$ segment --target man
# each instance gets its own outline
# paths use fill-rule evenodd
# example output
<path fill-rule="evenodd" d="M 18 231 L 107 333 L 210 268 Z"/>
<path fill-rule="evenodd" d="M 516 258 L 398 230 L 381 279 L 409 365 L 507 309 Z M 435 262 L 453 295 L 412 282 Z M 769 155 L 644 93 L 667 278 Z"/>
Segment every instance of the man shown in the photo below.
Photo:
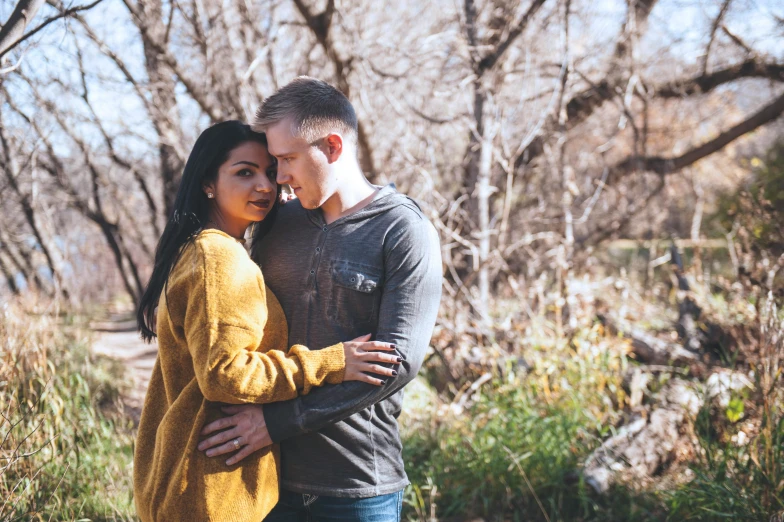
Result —
<path fill-rule="evenodd" d="M 204 442 L 200 449 L 226 443 L 207 452 L 212 456 L 233 450 L 228 438 L 238 437 L 244 447 L 227 461 L 229 465 L 274 442 L 281 443 L 281 500 L 266 522 L 322 520 L 333 516 L 345 520 L 399 521 L 406 479 L 397 420 L 401 407 L 403 387 L 414 378 L 423 361 L 436 318 L 441 291 L 442 270 L 438 234 L 416 204 L 390 186 L 380 188 L 367 182 L 357 159 L 357 119 L 352 105 L 344 95 L 323 81 L 301 76 L 264 101 L 257 113 L 253 128 L 267 133 L 270 153 L 278 160 L 277 183 L 290 185 L 297 199 L 282 206 L 272 229 L 254 252 L 268 284 L 281 303 L 289 323 L 289 344 L 303 344 L 314 349 L 370 333 L 379 341 L 394 343 L 401 359 L 396 375 L 380 386 L 351 382 L 320 388 L 294 400 L 258 406 L 234 406 L 225 410 L 236 415 L 206 426 L 205 433 L 227 428 L 230 435 L 217 434 Z"/>

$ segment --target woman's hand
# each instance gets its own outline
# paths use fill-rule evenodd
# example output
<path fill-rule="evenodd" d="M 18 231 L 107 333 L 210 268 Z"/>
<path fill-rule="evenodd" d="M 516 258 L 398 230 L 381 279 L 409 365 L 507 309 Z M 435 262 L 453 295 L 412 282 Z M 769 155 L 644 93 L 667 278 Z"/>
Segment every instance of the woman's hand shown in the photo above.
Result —
<path fill-rule="evenodd" d="M 381 366 L 375 363 L 389 363 L 395 365 L 402 362 L 402 358 L 396 355 L 382 352 L 395 352 L 395 345 L 382 342 L 370 342 L 371 333 L 348 342 L 343 343 L 346 363 L 344 377 L 344 381 L 360 381 L 380 386 L 386 383 L 386 379 L 380 379 L 376 376 L 389 377 L 397 376 L 397 371 L 392 368 Z M 377 375 L 374 376 L 368 375 L 366 371 Z"/>

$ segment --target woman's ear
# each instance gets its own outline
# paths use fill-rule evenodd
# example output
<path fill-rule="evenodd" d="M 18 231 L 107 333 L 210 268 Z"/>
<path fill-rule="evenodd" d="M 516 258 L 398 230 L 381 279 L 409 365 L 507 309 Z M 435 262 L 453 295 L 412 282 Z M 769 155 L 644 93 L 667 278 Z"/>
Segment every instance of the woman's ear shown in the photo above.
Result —
<path fill-rule="evenodd" d="M 213 199 L 214 198 L 216 193 L 214 188 L 214 184 L 212 183 L 208 183 L 210 184 L 204 184 L 203 186 L 203 190 L 209 199 Z"/>

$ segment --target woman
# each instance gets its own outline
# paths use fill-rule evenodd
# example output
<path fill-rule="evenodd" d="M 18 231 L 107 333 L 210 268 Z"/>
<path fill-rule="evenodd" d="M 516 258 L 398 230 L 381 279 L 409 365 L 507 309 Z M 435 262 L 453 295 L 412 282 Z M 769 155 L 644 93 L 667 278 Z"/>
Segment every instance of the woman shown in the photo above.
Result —
<path fill-rule="evenodd" d="M 159 242 L 152 276 L 140 303 L 137 320 L 143 338 L 149 342 L 156 334 L 151 330 L 156 307 L 159 351 L 142 413 L 134 456 L 134 489 L 138 515 L 144 521 L 261 521 L 278 499 L 278 447 L 267 448 L 246 458 L 241 465 L 228 466 L 222 458 L 210 458 L 196 450 L 202 426 L 218 417 L 221 404 L 262 403 L 289 399 L 323 384 L 357 380 L 379 385 L 384 381 L 365 372 L 383 376 L 393 375 L 393 370 L 373 363 L 400 363 L 395 355 L 368 350 L 394 350 L 390 344 L 365 342 L 369 336 L 312 352 L 300 345 L 287 350 L 287 322 L 275 297 L 266 287 L 261 273 L 242 246 L 246 228 L 256 222 L 255 237 L 266 232 L 276 212 L 279 194 L 272 157 L 267 153 L 265 137 L 238 121 L 226 121 L 206 129 L 197 140 L 185 167 L 172 216 Z M 242 448 L 242 439 L 233 439 L 235 448 Z"/>

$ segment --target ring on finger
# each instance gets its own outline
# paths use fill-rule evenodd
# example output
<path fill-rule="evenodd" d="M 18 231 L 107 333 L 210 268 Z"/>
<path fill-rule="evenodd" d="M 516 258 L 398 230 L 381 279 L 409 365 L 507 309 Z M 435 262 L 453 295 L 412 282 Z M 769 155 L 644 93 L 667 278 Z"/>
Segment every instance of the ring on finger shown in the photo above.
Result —
<path fill-rule="evenodd" d="M 241 447 L 239 438 L 235 438 L 232 442 L 233 445 L 235 450 L 237 450 Z"/>

